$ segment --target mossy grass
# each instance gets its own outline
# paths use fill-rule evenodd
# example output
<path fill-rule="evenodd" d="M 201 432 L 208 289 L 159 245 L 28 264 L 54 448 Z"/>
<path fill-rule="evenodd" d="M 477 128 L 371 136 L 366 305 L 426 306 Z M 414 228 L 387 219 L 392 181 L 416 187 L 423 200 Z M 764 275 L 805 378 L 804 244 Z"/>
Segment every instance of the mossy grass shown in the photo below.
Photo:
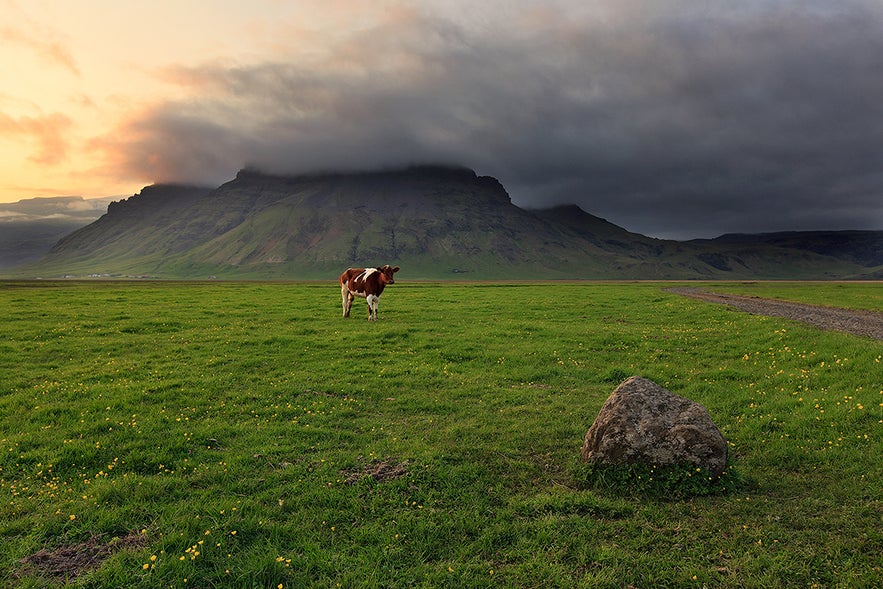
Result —
<path fill-rule="evenodd" d="M 605 492 L 641 497 L 682 500 L 700 496 L 742 492 L 748 488 L 746 482 L 736 467 L 730 464 L 718 477 L 704 468 L 688 464 L 672 465 L 656 465 L 641 463 L 611 465 L 607 464 L 583 463 L 574 469 L 574 478 L 587 488 L 599 489 Z"/>
<path fill-rule="evenodd" d="M 756 316 L 665 292 L 658 283 L 407 283 L 406 269 L 381 298 L 378 323 L 369 323 L 364 305 L 343 320 L 336 283 L 209 282 L 0 282 L 0 586 L 33 588 L 64 584 L 22 561 L 31 555 L 99 541 L 108 544 L 104 560 L 69 580 L 74 587 L 526 587 L 877 587 L 881 581 L 883 469 L 883 343 L 844 334 L 824 332 L 786 320 Z M 603 476 L 578 460 L 583 438 L 606 398 L 621 380 L 636 373 L 705 406 L 729 442 L 732 465 L 718 487 L 704 483 L 705 474 L 678 470 L 663 473 L 660 488 L 633 484 L 650 473 L 635 467 Z M 795 297 L 812 299 L 817 285 L 787 285 Z M 865 286 L 845 284 L 846 294 Z M 144 542 L 124 543 L 134 533 Z"/>

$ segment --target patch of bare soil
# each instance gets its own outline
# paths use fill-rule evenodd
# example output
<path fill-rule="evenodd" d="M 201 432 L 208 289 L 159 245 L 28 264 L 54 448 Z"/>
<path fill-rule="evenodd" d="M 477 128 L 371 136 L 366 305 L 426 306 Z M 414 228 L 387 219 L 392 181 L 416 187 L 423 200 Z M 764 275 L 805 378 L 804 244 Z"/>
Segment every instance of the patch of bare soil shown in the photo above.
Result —
<path fill-rule="evenodd" d="M 87 571 L 98 568 L 105 560 L 117 552 L 128 549 L 137 549 L 146 545 L 147 539 L 143 534 L 131 533 L 125 536 L 106 541 L 97 536 L 92 536 L 85 542 L 60 546 L 52 550 L 43 549 L 22 559 L 23 568 L 25 573 L 35 573 L 41 576 L 59 581 L 72 580 Z"/>
<path fill-rule="evenodd" d="M 701 300 L 727 305 L 752 314 L 779 317 L 803 322 L 821 329 L 840 331 L 883 341 L 883 313 L 821 306 L 748 296 L 714 293 L 694 287 L 667 288 L 666 291 Z"/>
<path fill-rule="evenodd" d="M 362 468 L 350 469 L 344 469 L 340 471 L 345 477 L 346 484 L 353 484 L 365 478 L 371 477 L 378 482 L 382 482 L 398 478 L 407 474 L 408 472 L 407 468 L 408 462 L 395 463 L 387 460 L 373 460 Z"/>

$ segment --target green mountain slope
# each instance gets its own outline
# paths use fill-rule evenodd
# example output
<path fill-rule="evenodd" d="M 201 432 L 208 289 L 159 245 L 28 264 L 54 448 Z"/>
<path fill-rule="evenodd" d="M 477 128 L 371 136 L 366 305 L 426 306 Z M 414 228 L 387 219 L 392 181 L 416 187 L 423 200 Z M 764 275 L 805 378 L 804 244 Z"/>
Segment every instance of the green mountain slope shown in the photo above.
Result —
<path fill-rule="evenodd" d="M 140 194 L 110 205 L 105 216 L 59 241 L 41 261 L 20 271 L 20 275 L 145 275 L 168 278 L 333 278 L 345 267 L 394 263 L 402 267 L 402 277 L 435 279 L 452 278 L 487 279 L 605 279 L 836 278 L 860 276 L 869 269 L 857 259 L 767 243 L 686 243 L 654 239 L 630 232 L 571 205 L 544 210 L 526 210 L 513 205 L 501 182 L 466 169 L 424 166 L 392 171 L 284 177 L 244 170 L 233 180 L 217 188 L 163 185 L 146 187 Z"/>

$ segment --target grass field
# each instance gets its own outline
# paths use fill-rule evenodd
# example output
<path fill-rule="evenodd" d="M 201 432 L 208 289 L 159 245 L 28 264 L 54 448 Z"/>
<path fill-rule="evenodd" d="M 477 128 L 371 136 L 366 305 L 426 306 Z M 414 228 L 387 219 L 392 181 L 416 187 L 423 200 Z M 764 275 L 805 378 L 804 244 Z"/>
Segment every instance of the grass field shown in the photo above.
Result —
<path fill-rule="evenodd" d="M 96 553 L 103 561 L 70 583 L 81 587 L 705 587 L 880 587 L 883 579 L 883 343 L 840 333 L 822 332 L 785 320 L 753 316 L 661 291 L 664 284 L 408 284 L 404 276 L 380 299 L 380 322 L 369 323 L 361 300 L 349 320 L 340 318 L 339 288 L 333 283 L 7 282 L 0 290 L 0 586 L 43 587 L 51 582 L 32 555 L 57 556 L 62 563 Z M 678 499 L 589 486 L 578 457 L 584 434 L 617 383 L 636 373 L 705 405 L 731 445 L 732 467 L 744 481 L 738 490 Z M 792 300 L 817 300 L 818 285 L 786 285 Z M 840 304 L 858 304 L 864 284 L 838 287 Z"/>
<path fill-rule="evenodd" d="M 726 283 L 715 283 L 707 289 L 717 292 L 778 299 L 802 303 L 883 312 L 883 285 L 879 282 L 825 282 L 813 283 L 809 287 L 807 283 L 757 282 L 730 282 Z"/>

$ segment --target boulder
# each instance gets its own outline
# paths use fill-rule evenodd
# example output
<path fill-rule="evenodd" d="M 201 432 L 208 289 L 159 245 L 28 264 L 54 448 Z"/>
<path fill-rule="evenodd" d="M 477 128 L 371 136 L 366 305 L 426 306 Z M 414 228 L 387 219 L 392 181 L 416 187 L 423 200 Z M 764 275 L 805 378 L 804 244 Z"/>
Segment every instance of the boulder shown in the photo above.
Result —
<path fill-rule="evenodd" d="M 705 468 L 717 477 L 724 471 L 727 459 L 727 442 L 703 405 L 672 393 L 649 379 L 633 376 L 619 385 L 602 406 L 598 416 L 586 434 L 582 452 L 582 460 L 606 464 L 624 464 L 641 463 L 660 466 L 689 464 Z"/>

